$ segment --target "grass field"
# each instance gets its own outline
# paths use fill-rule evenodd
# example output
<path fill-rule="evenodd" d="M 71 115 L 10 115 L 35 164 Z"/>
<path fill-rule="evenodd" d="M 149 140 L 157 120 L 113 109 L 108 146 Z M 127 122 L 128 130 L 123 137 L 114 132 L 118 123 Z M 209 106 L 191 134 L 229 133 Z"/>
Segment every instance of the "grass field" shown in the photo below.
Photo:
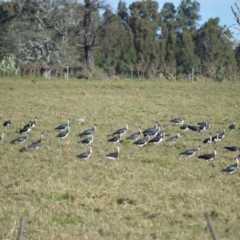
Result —
<path fill-rule="evenodd" d="M 4 139 L 0 144 L 0 239 L 16 239 L 20 217 L 25 216 L 26 222 L 23 239 L 176 239 L 180 240 L 193 239 L 212 239 L 206 223 L 205 214 L 210 214 L 219 239 L 240 239 L 240 172 L 238 171 L 231 175 L 221 172 L 222 169 L 234 163 L 234 157 L 239 154 L 227 151 L 222 147 L 234 145 L 240 146 L 240 113 L 239 82 L 196 82 L 134 81 L 127 80 L 119 81 L 46 80 L 39 78 L 20 79 L 2 78 L 0 82 L 1 107 L 0 112 L 1 130 L 6 132 Z M 174 144 L 164 141 L 157 145 L 147 145 L 142 148 L 135 145 L 125 137 L 137 131 L 139 126 L 145 129 L 154 125 L 157 120 L 161 126 L 165 126 L 167 134 L 172 137 L 180 130 L 180 139 Z M 202 133 L 181 132 L 179 127 L 169 122 L 172 118 L 183 117 L 186 123 L 190 122 L 194 125 L 201 121 L 208 120 L 211 124 L 211 130 Z M 116 151 L 117 145 L 107 142 L 109 134 L 124 126 L 127 121 L 130 126 L 120 145 L 119 159 L 109 162 L 105 154 Z M 80 143 L 79 133 L 92 128 L 94 123 L 98 124 L 92 145 L 94 151 L 87 161 L 76 159 L 75 155 L 89 150 L 89 146 Z M 179 157 L 179 153 L 189 148 L 195 148 L 201 144 L 200 154 L 213 152 L 215 146 L 217 150 L 217 157 L 210 163 L 198 159 L 196 155 L 191 158 Z M 39 117 L 36 126 L 29 134 L 27 142 L 20 144 L 10 144 L 12 140 L 19 136 L 18 130 L 35 117 Z M 217 130 L 221 132 L 226 127 L 226 135 L 223 140 L 215 144 L 206 145 L 201 142 L 209 136 L 210 131 L 214 136 Z M 58 139 L 54 127 L 66 122 L 70 118 L 70 135 L 65 139 Z M 38 139 L 42 131 L 44 135 L 42 145 L 38 150 L 26 148 L 31 142 Z M 2 123 L 12 115 L 12 125 L 8 128 L 4 128 Z M 82 125 L 73 120 L 86 115 L 86 120 Z M 229 131 L 228 126 L 235 121 L 237 125 L 236 131 Z"/>

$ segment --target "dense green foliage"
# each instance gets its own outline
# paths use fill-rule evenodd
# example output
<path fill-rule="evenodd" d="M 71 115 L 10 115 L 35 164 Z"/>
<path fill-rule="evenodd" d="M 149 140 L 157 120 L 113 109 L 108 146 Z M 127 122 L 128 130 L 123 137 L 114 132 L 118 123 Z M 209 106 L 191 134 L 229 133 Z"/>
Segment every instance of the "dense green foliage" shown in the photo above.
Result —
<path fill-rule="evenodd" d="M 169 2 L 164 3 L 161 10 L 157 1 L 147 0 L 134 2 L 128 6 L 124 1 L 120 0 L 115 12 L 101 1 L 85 0 L 84 4 L 68 0 L 52 1 L 31 0 L 21 4 L 15 0 L 0 3 L 0 29 L 4 34 L 0 36 L 0 59 L 7 55 L 13 55 L 18 61 L 19 66 L 23 68 L 26 64 L 31 64 L 31 68 L 42 68 L 49 69 L 57 74 L 67 66 L 80 70 L 84 69 L 92 73 L 98 69 L 107 72 L 109 76 L 133 70 L 136 76 L 140 77 L 155 78 L 161 73 L 169 78 L 174 79 L 185 74 L 189 74 L 194 69 L 196 74 L 215 80 L 224 80 L 238 76 L 239 55 L 237 50 L 231 42 L 226 39 L 222 32 L 231 38 L 230 30 L 225 31 L 225 26 L 220 26 L 220 18 L 212 18 L 200 26 L 199 22 L 201 18 L 201 4 L 194 0 L 182 0 L 178 7 Z"/>

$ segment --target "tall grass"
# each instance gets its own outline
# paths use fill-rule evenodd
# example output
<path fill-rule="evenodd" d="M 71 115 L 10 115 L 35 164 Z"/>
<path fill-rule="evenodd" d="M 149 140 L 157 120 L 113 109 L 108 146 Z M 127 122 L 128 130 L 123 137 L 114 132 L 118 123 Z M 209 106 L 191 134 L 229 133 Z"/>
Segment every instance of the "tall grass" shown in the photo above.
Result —
<path fill-rule="evenodd" d="M 17 228 L 20 217 L 25 216 L 27 221 L 23 239 L 209 239 L 210 235 L 206 228 L 205 212 L 211 216 L 220 239 L 239 239 L 240 209 L 239 205 L 240 191 L 239 171 L 230 176 L 220 171 L 232 163 L 236 153 L 228 152 L 222 148 L 229 145 L 240 145 L 239 138 L 240 100 L 239 96 L 240 87 L 239 83 L 201 83 L 141 81 L 123 81 L 119 82 L 107 81 L 54 80 L 34 79 L 19 79 L 5 78 L 0 80 L 1 107 L 0 112 L 0 119 L 2 123 L 12 115 L 12 125 L 7 129 L 0 127 L 7 133 L 0 145 L 0 201 L 1 239 L 14 239 L 17 235 Z M 185 121 L 194 124 L 198 122 L 208 120 L 211 124 L 210 132 L 215 136 L 216 131 L 221 131 L 226 127 L 226 138 L 214 145 L 205 145 L 201 143 L 209 135 L 209 131 L 201 134 L 190 132 L 180 132 L 180 139 L 174 144 L 164 141 L 157 145 L 148 145 L 142 148 L 136 146 L 124 136 L 123 141 L 120 145 L 120 154 L 118 160 L 111 162 L 107 161 L 105 155 L 116 150 L 116 145 L 107 142 L 108 135 L 129 123 L 128 135 L 137 131 L 140 125 L 143 129 L 153 126 L 156 120 L 165 128 L 169 136 L 176 135 L 180 127 L 168 122 L 174 117 L 183 117 Z M 89 147 L 81 144 L 79 135 L 82 131 L 92 128 L 94 123 L 98 124 L 94 137 L 92 156 L 86 162 L 75 158 L 77 154 L 88 151 Z M 196 148 L 200 144 L 201 148 L 200 154 L 214 151 L 213 147 L 217 147 L 217 158 L 211 163 L 204 162 L 195 156 L 189 159 L 177 155 L 188 148 Z M 29 134 L 28 142 L 21 145 L 9 143 L 19 135 L 19 129 L 35 117 L 39 117 L 36 126 Z M 54 128 L 70 119 L 70 135 L 65 139 L 58 139 Z M 40 150 L 27 149 L 28 144 L 39 138 L 41 132 L 45 133 Z M 238 129 L 230 132 L 227 127 L 236 120 Z M 87 115 L 84 124 L 75 123 L 74 119 Z"/>

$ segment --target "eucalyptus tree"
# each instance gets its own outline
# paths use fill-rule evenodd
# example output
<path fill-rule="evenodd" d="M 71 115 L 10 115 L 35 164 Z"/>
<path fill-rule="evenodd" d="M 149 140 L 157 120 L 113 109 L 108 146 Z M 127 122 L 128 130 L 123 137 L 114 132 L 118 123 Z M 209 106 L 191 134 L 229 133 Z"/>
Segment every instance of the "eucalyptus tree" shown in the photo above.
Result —
<path fill-rule="evenodd" d="M 220 18 L 211 18 L 199 29 L 197 34 L 195 38 L 197 53 L 200 59 L 201 59 L 202 73 L 213 79 L 222 79 L 227 70 L 233 68 L 231 67 L 236 67 L 236 60 L 234 56 L 233 44 L 226 39 L 223 34 L 225 27 L 219 26 Z M 230 31 L 225 31 L 225 35 L 231 37 Z"/>
<path fill-rule="evenodd" d="M 238 66 L 240 66 L 240 43 L 239 39 L 235 38 L 230 34 L 229 33 L 230 28 L 231 30 L 231 26 L 228 26 L 227 31 L 223 31 L 223 35 L 229 42 L 233 44 L 234 48 L 235 56 Z M 238 3 L 234 3 L 233 7 L 232 5 L 231 8 L 232 12 L 238 26 L 237 29 L 235 26 L 235 30 L 236 28 L 238 32 L 239 31 L 240 21 L 240 8 Z M 236 75 L 239 75 L 239 72 L 234 71 L 238 74 Z"/>
<path fill-rule="evenodd" d="M 81 21 L 80 29 L 80 33 L 82 32 L 84 34 L 81 34 L 78 42 L 78 46 L 82 47 L 84 49 L 85 55 L 86 65 L 86 69 L 91 73 L 93 72 L 95 67 L 94 58 L 94 48 L 96 48 L 96 44 L 95 40 L 97 35 L 97 33 L 101 27 L 99 12 L 101 10 L 105 10 L 109 8 L 109 6 L 102 1 L 96 0 L 84 0 L 83 10 L 84 14 L 83 17 L 83 21 Z"/>
<path fill-rule="evenodd" d="M 125 27 L 127 24 L 129 15 L 127 6 L 126 2 L 125 2 L 121 0 L 120 0 L 118 4 L 117 13 L 117 15 L 122 19 L 122 23 L 124 24 Z"/>
<path fill-rule="evenodd" d="M 200 5 L 197 1 L 187 0 L 182 0 L 177 10 L 177 19 L 178 23 L 177 34 L 177 59 L 178 71 L 181 73 L 186 73 L 190 72 L 193 68 L 197 70 L 199 61 L 198 57 L 195 52 L 195 46 L 193 38 L 196 33 L 198 22 L 201 17 L 199 13 L 200 11 Z"/>
<path fill-rule="evenodd" d="M 179 5 L 177 10 L 177 14 L 178 28 L 181 33 L 181 31 L 182 29 L 187 28 L 191 33 L 196 31 L 198 23 L 198 22 L 201 18 L 200 11 L 200 3 L 194 0 L 182 0 Z"/>
<path fill-rule="evenodd" d="M 149 0 L 144 1 L 137 1 L 132 3 L 129 7 L 130 11 L 130 15 L 128 19 L 128 23 L 131 29 L 133 34 L 135 47 L 137 54 L 137 58 L 135 64 L 135 68 L 137 72 L 143 76 L 147 76 L 154 75 L 159 67 L 158 54 L 157 36 L 159 27 L 159 22 L 160 14 L 158 11 L 158 2 Z"/>
<path fill-rule="evenodd" d="M 193 68 L 196 71 L 198 71 L 199 63 L 199 58 L 197 54 L 196 53 L 195 43 L 193 39 L 194 36 L 191 33 L 188 29 L 184 28 L 180 34 L 178 34 L 177 41 L 177 52 L 176 56 L 177 64 L 177 69 L 178 73 L 191 73 Z"/>
<path fill-rule="evenodd" d="M 160 67 L 161 71 L 170 76 L 171 78 L 175 79 L 176 77 L 176 63 L 177 43 L 176 34 L 177 24 L 176 15 L 177 11 L 173 3 L 167 2 L 166 2 L 163 6 L 160 13 L 160 18 L 159 25 L 160 23 L 159 42 L 159 57 Z"/>
<path fill-rule="evenodd" d="M 121 33 L 121 37 L 117 39 L 119 39 L 120 40 L 118 44 L 120 51 L 121 51 L 120 56 L 121 62 L 120 60 L 117 66 L 117 71 L 120 72 L 125 70 L 129 70 L 133 68 L 133 63 L 136 62 L 137 56 L 137 54 L 134 43 L 134 37 L 130 27 L 128 23 L 129 19 L 129 12 L 127 8 L 126 3 L 120 0 L 117 11 L 118 16 L 122 19 L 122 23 L 124 26 L 124 32 Z"/>
<path fill-rule="evenodd" d="M 133 61 L 136 55 L 133 40 L 132 33 L 128 25 L 126 24 L 127 20 L 126 16 L 121 15 L 122 12 L 118 13 L 114 13 L 109 10 L 104 12 L 103 17 L 103 21 L 104 23 L 100 30 L 98 35 L 99 43 L 99 48 L 95 56 L 97 65 L 110 73 L 119 73 L 130 70 Z"/>

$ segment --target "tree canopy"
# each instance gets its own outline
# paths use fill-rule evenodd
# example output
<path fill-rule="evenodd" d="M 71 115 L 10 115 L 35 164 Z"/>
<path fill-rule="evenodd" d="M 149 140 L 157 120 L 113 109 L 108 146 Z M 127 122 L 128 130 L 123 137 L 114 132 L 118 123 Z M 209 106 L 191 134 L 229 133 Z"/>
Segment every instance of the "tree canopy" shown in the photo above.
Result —
<path fill-rule="evenodd" d="M 40 70 L 45 77 L 50 77 L 52 73 L 58 74 L 67 67 L 87 72 L 92 75 L 97 71 L 105 72 L 109 75 L 115 75 L 123 72 L 132 71 L 137 77 L 154 78 L 158 77 L 160 73 L 173 79 L 189 73 L 194 69 L 196 74 L 215 80 L 223 80 L 230 74 L 238 72 L 239 58 L 239 46 L 232 41 L 228 40 L 232 38 L 229 28 L 226 32 L 225 26 L 220 26 L 220 18 L 212 18 L 200 25 L 201 16 L 200 12 L 201 4 L 194 0 L 182 0 L 178 6 L 166 1 L 161 7 L 158 2 L 153 0 L 135 1 L 128 6 L 123 0 L 119 1 L 117 9 L 113 9 L 101 0 L 85 0 L 80 2 L 73 0 L 30 0 L 24 1 L 20 0 L 0 1 L 0 29 L 2 33 L 0 37 L 0 60 L 7 56 L 14 57 L 18 66 L 23 69 L 28 68 Z M 238 9 L 233 9 L 233 14 L 238 17 Z"/>

